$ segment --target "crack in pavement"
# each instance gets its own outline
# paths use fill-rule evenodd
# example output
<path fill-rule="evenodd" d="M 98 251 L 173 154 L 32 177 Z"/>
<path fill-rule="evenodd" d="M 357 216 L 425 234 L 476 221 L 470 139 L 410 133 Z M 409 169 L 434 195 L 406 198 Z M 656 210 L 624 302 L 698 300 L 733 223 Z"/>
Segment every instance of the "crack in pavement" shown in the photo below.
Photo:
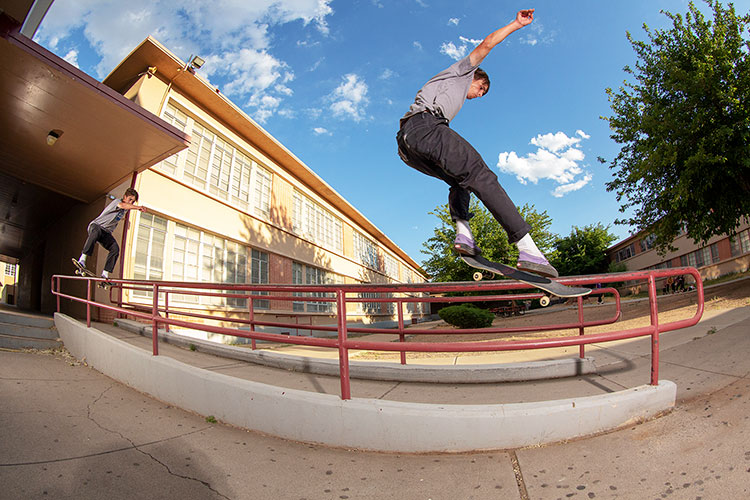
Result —
<path fill-rule="evenodd" d="M 10 463 L 0 464 L 0 467 L 7 467 L 35 465 L 56 463 L 101 456 L 130 450 L 134 450 L 149 458 L 154 462 L 162 466 L 171 475 L 183 479 L 198 482 L 211 491 L 222 498 L 230 499 L 212 487 L 210 483 L 201 479 L 177 473 L 171 469 L 168 465 L 141 447 L 162 443 L 187 436 L 213 428 L 208 426 L 167 438 L 138 444 L 120 432 L 106 427 L 99 423 L 92 415 L 93 408 L 101 399 L 105 397 L 106 393 L 116 386 L 113 384 L 106 388 L 91 402 L 87 405 L 86 418 L 102 430 L 108 433 L 116 435 L 131 444 L 123 447 L 100 452 L 71 457 L 29 462 Z"/>
<path fill-rule="evenodd" d="M 183 479 L 198 482 L 211 491 L 223 498 L 230 499 L 212 487 L 210 483 L 198 478 L 176 473 L 164 462 L 163 462 L 150 453 L 142 449 L 141 446 L 147 446 L 155 443 L 148 443 L 139 445 L 135 443 L 129 438 L 118 431 L 106 428 L 94 419 L 91 415 L 92 407 L 105 396 L 108 391 L 116 386 L 110 385 L 93 401 L 87 405 L 87 418 L 100 428 L 105 431 L 119 436 L 130 443 L 132 445 L 127 449 L 132 449 L 148 457 L 154 462 L 165 468 L 170 475 Z M 209 427 L 166 439 L 157 441 L 158 442 L 164 442 L 175 438 L 176 437 L 181 437 L 210 428 Z"/>

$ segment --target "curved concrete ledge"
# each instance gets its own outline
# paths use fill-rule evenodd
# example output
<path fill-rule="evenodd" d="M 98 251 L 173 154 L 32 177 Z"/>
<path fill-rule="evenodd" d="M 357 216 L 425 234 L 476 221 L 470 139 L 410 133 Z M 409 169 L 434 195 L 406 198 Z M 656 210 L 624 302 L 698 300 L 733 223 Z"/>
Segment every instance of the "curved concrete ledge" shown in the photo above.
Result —
<path fill-rule="evenodd" d="M 416 364 L 402 365 L 394 363 L 350 361 L 350 376 L 355 379 L 392 381 L 456 384 L 461 383 L 495 383 L 553 379 L 596 373 L 596 368 L 592 357 L 541 361 L 495 364 L 453 365 L 424 365 Z M 339 363 L 337 359 L 325 359 L 285 354 L 228 345 L 160 331 L 159 340 L 183 347 L 195 346 L 198 351 L 218 356 L 291 371 L 339 377 Z M 151 326 L 135 321 L 117 319 L 116 323 L 118 327 L 151 338 Z"/>
<path fill-rule="evenodd" d="M 156 356 L 111 337 L 61 314 L 55 314 L 55 322 L 66 347 L 73 355 L 86 361 L 100 372 L 163 401 L 205 415 L 212 415 L 223 422 L 293 440 L 341 447 L 392 452 L 455 452 L 514 448 L 556 442 L 598 433 L 652 417 L 672 407 L 676 396 L 676 384 L 664 380 L 657 386 L 644 386 L 605 395 L 520 404 L 466 405 L 418 404 L 356 398 L 346 401 L 334 396 L 287 389 L 235 378 L 189 366 L 166 357 Z"/>

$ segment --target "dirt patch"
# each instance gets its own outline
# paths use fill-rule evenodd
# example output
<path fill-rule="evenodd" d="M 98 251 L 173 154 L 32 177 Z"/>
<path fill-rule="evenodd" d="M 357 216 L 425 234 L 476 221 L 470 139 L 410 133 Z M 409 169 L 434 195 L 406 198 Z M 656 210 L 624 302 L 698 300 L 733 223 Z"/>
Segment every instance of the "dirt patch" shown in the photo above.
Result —
<path fill-rule="evenodd" d="M 496 318 L 492 327 L 512 329 L 529 328 L 529 332 L 509 332 L 470 334 L 450 333 L 422 334 L 411 334 L 407 336 L 407 342 L 439 343 L 444 342 L 477 342 L 499 340 L 507 341 L 526 339 L 564 337 L 578 335 L 578 329 L 557 330 L 548 332 L 536 330 L 539 326 L 578 323 L 578 311 L 573 300 L 570 305 L 558 304 L 545 309 L 535 310 L 525 315 L 506 318 Z M 704 311 L 726 310 L 750 306 L 750 278 L 710 287 L 704 294 Z M 626 330 L 650 325 L 650 307 L 648 299 L 640 300 L 625 300 L 621 304 L 621 317 L 615 323 L 585 328 L 587 334 Z M 697 311 L 697 293 L 692 291 L 658 296 L 658 311 L 659 323 L 663 324 L 693 317 Z M 602 321 L 615 318 L 616 310 L 614 299 L 609 297 L 599 306 L 595 299 L 585 299 L 584 304 L 584 321 Z M 352 356 L 359 359 L 397 360 L 400 353 L 365 351 Z M 410 330 L 444 330 L 454 328 L 442 321 L 409 326 Z M 434 353 L 407 353 L 407 359 L 438 358 L 457 355 L 449 352 L 438 352 Z M 461 353 L 461 356 L 481 355 L 485 353 Z"/>

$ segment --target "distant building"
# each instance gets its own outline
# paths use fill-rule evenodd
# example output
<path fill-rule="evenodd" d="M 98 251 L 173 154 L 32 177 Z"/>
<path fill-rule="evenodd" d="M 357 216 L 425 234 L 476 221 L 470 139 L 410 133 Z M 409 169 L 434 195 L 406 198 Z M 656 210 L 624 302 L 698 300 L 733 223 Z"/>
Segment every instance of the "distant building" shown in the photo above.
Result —
<path fill-rule="evenodd" d="M 649 231 L 642 231 L 619 242 L 607 249 L 607 255 L 610 262 L 619 262 L 624 264 L 628 271 L 646 270 L 689 266 L 697 268 L 703 279 L 713 279 L 726 274 L 744 272 L 750 269 L 750 223 L 744 220 L 737 228 L 737 233 L 733 238 L 726 235 L 712 237 L 705 245 L 697 245 L 683 232 L 672 242 L 676 249 L 662 256 L 653 248 L 654 237 Z"/>
<path fill-rule="evenodd" d="M 17 264 L 9 262 L 4 262 L 0 261 L 0 303 L 3 303 L 11 305 L 15 305 L 15 288 L 17 281 Z"/>
<path fill-rule="evenodd" d="M 305 164 L 194 71 L 190 64 L 180 60 L 150 36 L 123 60 L 102 82 L 192 137 L 190 147 L 138 175 L 134 186 L 140 194 L 140 202 L 150 209 L 149 213 L 131 212 L 131 223 L 122 254 L 124 262 L 123 276 L 136 279 L 266 284 L 379 283 L 418 283 L 426 280 L 418 264 Z M 271 300 L 254 302 L 261 312 L 307 314 L 313 321 L 330 322 L 331 302 L 288 302 Z M 170 306 L 182 304 L 225 314 L 246 310 L 246 304 L 228 300 L 184 295 L 170 300 Z M 350 308 L 349 315 L 367 322 L 393 319 L 395 310 L 387 304 L 373 302 Z M 423 311 L 423 304 L 410 304 L 406 316 L 420 316 Z M 130 300 L 150 302 L 147 292 L 135 293 Z M 342 171 L 342 175 L 359 175 Z"/>

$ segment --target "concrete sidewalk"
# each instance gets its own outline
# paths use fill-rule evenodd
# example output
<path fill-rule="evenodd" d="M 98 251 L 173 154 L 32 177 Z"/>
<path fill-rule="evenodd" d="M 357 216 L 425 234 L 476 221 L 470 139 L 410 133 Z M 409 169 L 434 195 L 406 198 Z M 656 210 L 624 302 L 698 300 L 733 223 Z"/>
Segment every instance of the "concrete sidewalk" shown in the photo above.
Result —
<path fill-rule="evenodd" d="M 0 415 L 0 481 L 3 498 L 304 498 L 430 498 L 434 499 L 493 498 L 746 498 L 750 492 L 750 356 L 750 307 L 707 317 L 689 333 L 673 332 L 662 336 L 661 377 L 674 381 L 679 389 L 677 409 L 658 419 L 615 432 L 578 441 L 535 448 L 482 453 L 411 455 L 358 452 L 290 442 L 222 425 L 151 399 L 72 360 L 59 356 L 0 351 Z M 633 376 L 648 380 L 648 346 L 639 341 L 601 347 L 596 362 L 610 360 L 597 375 L 581 379 L 504 385 L 501 399 L 552 399 L 569 391 L 612 390 L 630 386 Z M 425 398 L 426 383 L 404 388 L 401 383 L 383 395 L 371 381 L 358 381 L 352 390 L 361 397 Z M 479 387 L 444 385 L 435 390 L 445 402 L 483 401 L 487 396 Z M 329 382 L 298 373 L 288 378 L 315 390 L 337 394 L 338 380 Z M 236 362 L 201 357 L 204 368 L 228 373 L 246 370 Z M 138 344 L 149 339 L 116 331 L 128 343 Z M 199 359 L 193 352 L 168 352 L 162 344 L 163 354 Z M 262 369 L 269 382 L 278 374 Z M 305 415 L 292 415 L 300 421 L 304 425 Z"/>

